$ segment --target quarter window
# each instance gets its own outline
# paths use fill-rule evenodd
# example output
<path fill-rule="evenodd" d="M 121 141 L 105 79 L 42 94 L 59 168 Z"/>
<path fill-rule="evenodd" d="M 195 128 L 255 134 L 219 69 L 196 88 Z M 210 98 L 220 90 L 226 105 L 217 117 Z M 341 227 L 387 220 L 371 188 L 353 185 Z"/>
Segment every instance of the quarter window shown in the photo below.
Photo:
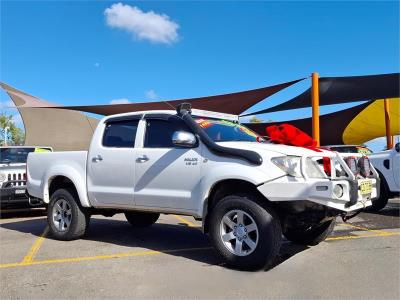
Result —
<path fill-rule="evenodd" d="M 103 137 L 103 146 L 107 147 L 126 148 L 134 148 L 136 135 L 138 124 L 138 120 L 131 120 L 127 121 L 122 121 L 107 123 L 106 126 Z"/>
<path fill-rule="evenodd" d="M 153 119 L 146 119 L 146 130 L 145 141 L 144 146 L 148 148 L 171 148 L 175 147 L 172 141 L 172 136 L 175 131 L 190 131 L 186 124 L 182 121 L 176 118 L 169 118 L 169 120 Z"/>

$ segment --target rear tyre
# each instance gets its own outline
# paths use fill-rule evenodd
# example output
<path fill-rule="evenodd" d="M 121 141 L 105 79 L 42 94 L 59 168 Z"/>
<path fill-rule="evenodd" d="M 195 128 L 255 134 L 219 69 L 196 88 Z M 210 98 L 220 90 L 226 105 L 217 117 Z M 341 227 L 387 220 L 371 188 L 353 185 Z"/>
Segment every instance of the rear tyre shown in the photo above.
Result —
<path fill-rule="evenodd" d="M 79 202 L 79 198 L 75 191 L 68 189 L 59 189 L 52 194 L 47 211 L 47 218 L 50 232 L 53 237 L 59 240 L 72 240 L 77 239 L 85 235 L 89 225 L 90 215 L 85 213 Z"/>
<path fill-rule="evenodd" d="M 377 212 L 381 210 L 387 205 L 389 198 L 389 189 L 387 184 L 383 176 L 380 174 L 380 197 L 372 200 L 372 204 L 371 206 L 367 208 L 367 211 Z"/>
<path fill-rule="evenodd" d="M 159 213 L 141 212 L 133 212 L 129 211 L 124 213 L 127 220 L 133 227 L 147 227 L 153 225 L 158 219 L 160 215 Z"/>
<path fill-rule="evenodd" d="M 252 195 L 231 195 L 225 197 L 217 203 L 210 213 L 209 226 L 210 237 L 213 245 L 224 261 L 232 267 L 244 270 L 250 270 L 267 269 L 272 266 L 279 251 L 281 245 L 282 235 L 279 219 L 273 209 Z"/>
<path fill-rule="evenodd" d="M 313 246 L 318 244 L 326 239 L 332 232 L 336 223 L 335 219 L 325 222 L 321 224 L 315 225 L 310 225 L 305 228 L 289 228 L 285 230 L 284 235 L 288 240 L 300 244 L 305 245 L 309 245 Z"/>

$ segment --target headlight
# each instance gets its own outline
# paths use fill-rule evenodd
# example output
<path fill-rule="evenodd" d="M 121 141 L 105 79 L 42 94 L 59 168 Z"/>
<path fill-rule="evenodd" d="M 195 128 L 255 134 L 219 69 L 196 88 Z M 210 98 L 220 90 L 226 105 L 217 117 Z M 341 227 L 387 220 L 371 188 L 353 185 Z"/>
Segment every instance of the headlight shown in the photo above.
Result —
<path fill-rule="evenodd" d="M 6 174 L 2 173 L 0 173 L 0 182 L 4 182 L 6 179 Z"/>
<path fill-rule="evenodd" d="M 295 156 L 284 156 L 282 157 L 276 157 L 271 159 L 272 162 L 283 171 L 289 175 L 295 177 L 303 177 L 301 171 L 301 157 Z"/>

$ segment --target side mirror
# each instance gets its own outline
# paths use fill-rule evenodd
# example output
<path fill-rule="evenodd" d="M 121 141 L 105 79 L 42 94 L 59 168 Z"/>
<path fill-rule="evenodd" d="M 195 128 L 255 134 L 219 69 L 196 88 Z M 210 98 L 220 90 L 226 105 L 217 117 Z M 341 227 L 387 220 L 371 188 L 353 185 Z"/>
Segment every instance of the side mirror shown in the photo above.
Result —
<path fill-rule="evenodd" d="M 196 146 L 197 142 L 197 140 L 194 134 L 186 131 L 177 131 L 173 133 L 172 137 L 172 141 L 175 146 L 182 147 L 191 148 Z"/>
<path fill-rule="evenodd" d="M 396 143 L 395 148 L 396 151 L 399 152 L 400 152 L 400 143 Z"/>

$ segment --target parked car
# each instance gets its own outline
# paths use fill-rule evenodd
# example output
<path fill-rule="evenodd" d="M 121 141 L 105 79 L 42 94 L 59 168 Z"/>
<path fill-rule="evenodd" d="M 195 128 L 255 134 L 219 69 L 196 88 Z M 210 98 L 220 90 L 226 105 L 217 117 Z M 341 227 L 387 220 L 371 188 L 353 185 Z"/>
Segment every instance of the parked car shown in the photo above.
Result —
<path fill-rule="evenodd" d="M 28 154 L 32 152 L 46 152 L 53 151 L 51 147 L 16 146 L 2 146 L 0 149 L 0 200 L 1 208 L 31 207 L 35 207 L 43 205 L 43 201 L 41 199 L 29 196 L 26 189 L 26 162 Z"/>
<path fill-rule="evenodd" d="M 380 187 L 380 198 L 374 199 L 371 208 L 372 210 L 379 211 L 385 207 L 389 199 L 395 197 L 399 197 L 400 191 L 400 145 L 398 142 L 393 149 L 388 150 L 376 153 L 369 155 L 370 160 L 378 172 L 380 177 L 381 182 Z"/>
<path fill-rule="evenodd" d="M 95 131 L 88 151 L 57 152 L 46 155 L 31 153 L 28 157 L 28 192 L 48 204 L 48 221 L 50 233 L 57 239 L 68 240 L 80 238 L 86 233 L 91 215 L 96 214 L 111 216 L 116 213 L 124 213 L 129 223 L 134 227 L 149 226 L 156 222 L 161 212 L 190 215 L 202 221 L 203 231 L 209 235 L 216 250 L 229 265 L 242 269 L 268 268 L 273 262 L 280 249 L 283 234 L 288 240 L 309 245 L 315 245 L 324 240 L 333 230 L 337 216 L 351 214 L 372 204 L 371 199 L 377 197 L 377 174 L 366 158 L 362 158 L 362 175 L 354 173 L 355 160 L 345 162 L 337 153 L 269 143 L 247 128 L 239 124 L 237 116 L 194 110 L 185 104 L 179 106 L 176 111 L 145 111 L 108 116 L 100 121 Z"/>
<path fill-rule="evenodd" d="M 332 151 L 336 151 L 340 153 L 354 153 L 366 155 L 373 153 L 368 147 L 360 145 L 330 145 L 326 146 L 321 146 L 322 149 L 330 150 Z"/>

